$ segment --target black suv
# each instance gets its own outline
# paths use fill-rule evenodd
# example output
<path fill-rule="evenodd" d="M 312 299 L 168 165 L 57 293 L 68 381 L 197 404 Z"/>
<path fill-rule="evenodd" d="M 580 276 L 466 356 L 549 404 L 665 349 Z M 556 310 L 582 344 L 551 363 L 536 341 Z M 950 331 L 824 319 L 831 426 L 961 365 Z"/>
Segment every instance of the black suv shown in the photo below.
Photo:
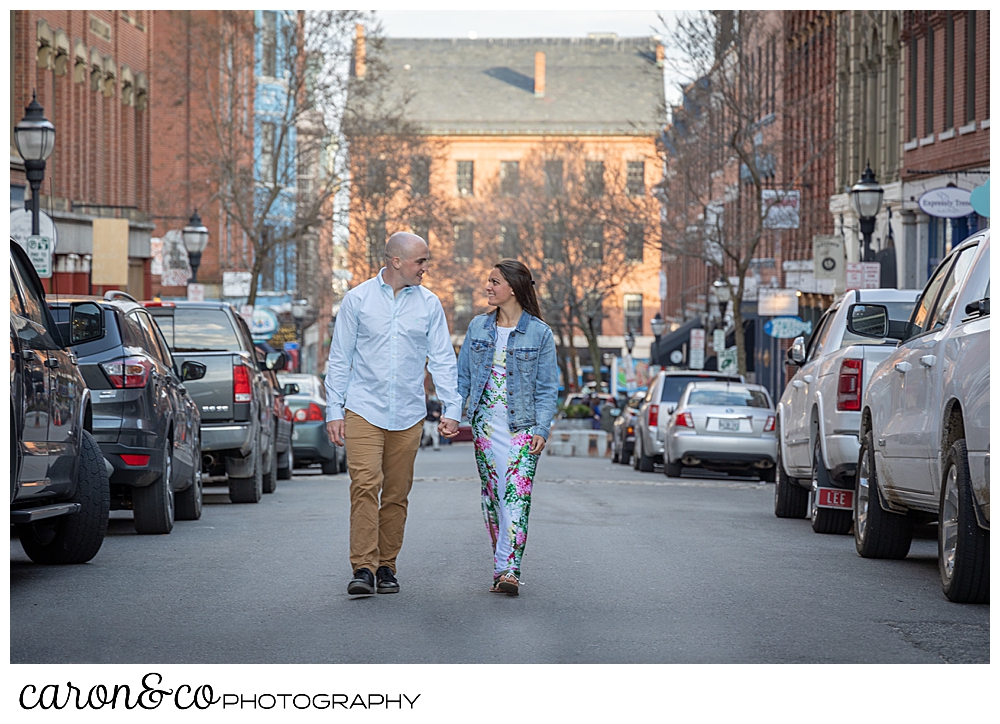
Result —
<path fill-rule="evenodd" d="M 67 347 L 45 302 L 44 289 L 26 253 L 12 238 L 10 246 L 10 355 L 11 518 L 26 554 L 34 561 L 42 563 L 81 563 L 91 560 L 101 547 L 107 527 L 109 507 L 109 485 L 106 464 L 92 432 L 91 396 L 78 370 L 76 357 Z M 95 303 L 85 302 L 67 306 L 69 342 L 97 341 L 104 335 L 102 313 Z"/>
<path fill-rule="evenodd" d="M 99 339 L 74 345 L 82 375 L 92 394 L 93 433 L 113 470 L 110 476 L 112 509 L 132 509 L 136 532 L 143 534 L 168 534 L 175 520 L 199 519 L 202 508 L 200 425 L 199 413 L 182 383 L 205 375 L 205 366 L 197 362 L 175 363 L 158 327 L 146 310 L 125 292 L 112 291 L 96 302 L 103 312 L 104 335 Z M 58 325 L 68 325 L 72 300 L 61 299 L 49 305 Z"/>

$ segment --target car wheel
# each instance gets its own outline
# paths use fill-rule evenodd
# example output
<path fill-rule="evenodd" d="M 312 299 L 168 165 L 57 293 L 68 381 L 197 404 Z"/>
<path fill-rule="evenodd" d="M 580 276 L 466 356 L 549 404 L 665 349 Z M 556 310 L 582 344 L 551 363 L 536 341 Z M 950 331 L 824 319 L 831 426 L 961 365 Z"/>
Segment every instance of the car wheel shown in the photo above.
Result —
<path fill-rule="evenodd" d="M 988 603 L 990 578 L 989 571 L 989 533 L 978 525 L 974 507 L 966 445 L 964 440 L 959 440 L 952 445 L 945 460 L 938 529 L 938 555 L 942 586 L 945 595 L 950 601 L 960 603 Z"/>
<path fill-rule="evenodd" d="M 613 440 L 612 441 L 612 463 L 620 463 L 620 454 L 618 449 Z"/>
<path fill-rule="evenodd" d="M 195 445 L 195 464 L 191 476 L 191 483 L 189 487 L 175 495 L 175 519 L 180 520 L 197 520 L 201 517 L 203 506 L 203 494 L 200 445 Z"/>
<path fill-rule="evenodd" d="M 628 465 L 631 464 L 632 449 L 628 447 L 623 444 L 622 450 L 619 462 L 624 465 Z"/>
<path fill-rule="evenodd" d="M 774 511 L 776 517 L 800 519 L 806 517 L 808 510 L 808 491 L 801 487 L 795 478 L 788 476 L 785 472 L 781 455 L 781 444 L 780 421 L 776 432 L 778 439 L 775 468 L 775 492 Z"/>
<path fill-rule="evenodd" d="M 229 477 L 229 497 L 232 503 L 258 503 L 262 497 L 263 485 L 262 456 L 259 443 L 254 447 L 253 458 L 253 474 L 249 477 Z"/>
<path fill-rule="evenodd" d="M 674 462 L 670 462 L 666 453 L 664 453 L 664 476 L 671 478 L 680 478 L 684 466 L 680 461 Z"/>
<path fill-rule="evenodd" d="M 874 458 L 873 435 L 870 429 L 862 438 L 856 477 L 854 509 L 854 534 L 857 553 L 865 558 L 901 559 L 907 556 L 913 538 L 913 523 L 908 516 L 885 511 L 881 504 Z"/>
<path fill-rule="evenodd" d="M 641 449 L 638 458 L 638 464 L 637 469 L 642 472 L 653 472 L 654 468 L 654 459 L 650 456 L 646 456 Z"/>
<path fill-rule="evenodd" d="M 819 438 L 815 440 L 813 448 L 813 456 L 811 482 L 811 487 L 809 493 L 810 522 L 815 533 L 843 535 L 849 532 L 852 524 L 852 510 L 822 508 L 818 506 L 819 487 L 830 487 L 831 476 L 823 464 Z"/>
<path fill-rule="evenodd" d="M 164 462 L 159 476 L 149 485 L 131 490 L 135 531 L 140 534 L 166 534 L 171 532 L 175 515 L 175 503 L 172 482 L 173 467 L 172 462 L 172 442 L 168 436 L 163 453 Z"/>
<path fill-rule="evenodd" d="M 272 444 L 269 456 L 269 461 L 268 470 L 263 474 L 262 483 L 262 492 L 266 494 L 272 494 L 276 489 L 278 474 L 278 466 L 277 453 Z"/>
<path fill-rule="evenodd" d="M 110 507 L 110 486 L 104 459 L 98 444 L 89 431 L 83 430 L 82 434 L 80 459 L 74 495 L 67 502 L 80 503 L 80 512 L 16 526 L 22 547 L 31 560 L 37 563 L 54 564 L 71 564 L 84 563 L 92 559 L 100 549 L 106 532 Z"/>
<path fill-rule="evenodd" d="M 284 465 L 279 464 L 278 473 L 278 479 L 285 480 L 291 479 L 294 467 L 294 459 L 293 450 L 290 441 L 284 457 Z"/>

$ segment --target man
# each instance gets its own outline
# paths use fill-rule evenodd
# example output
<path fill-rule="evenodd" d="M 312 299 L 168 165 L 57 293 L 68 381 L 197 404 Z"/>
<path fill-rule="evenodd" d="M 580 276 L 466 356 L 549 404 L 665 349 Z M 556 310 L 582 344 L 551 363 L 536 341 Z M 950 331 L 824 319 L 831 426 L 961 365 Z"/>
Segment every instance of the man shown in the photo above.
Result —
<path fill-rule="evenodd" d="M 426 414 L 424 387 L 425 362 L 444 406 L 440 426 L 441 434 L 449 438 L 457 436 L 461 406 L 457 393 L 457 363 L 442 305 L 434 294 L 420 285 L 428 267 L 428 246 L 422 238 L 408 233 L 394 233 L 385 244 L 385 265 L 376 276 L 351 289 L 343 299 L 331 342 L 326 380 L 328 436 L 335 445 L 347 447 L 351 502 L 350 525 L 350 555 L 353 577 L 348 586 L 349 595 L 399 592 L 395 560 L 401 548 L 414 465 Z"/>

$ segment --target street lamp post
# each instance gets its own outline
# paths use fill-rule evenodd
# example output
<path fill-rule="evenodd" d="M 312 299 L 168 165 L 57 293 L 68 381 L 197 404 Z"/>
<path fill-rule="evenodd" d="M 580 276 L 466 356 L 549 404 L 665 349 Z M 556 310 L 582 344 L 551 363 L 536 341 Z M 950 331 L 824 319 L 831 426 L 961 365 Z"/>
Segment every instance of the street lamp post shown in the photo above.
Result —
<path fill-rule="evenodd" d="M 654 338 L 653 351 L 651 355 L 651 364 L 660 364 L 659 359 L 659 345 L 660 339 L 666 328 L 666 323 L 658 311 L 651 321 L 651 328 Z"/>
<path fill-rule="evenodd" d="M 30 185 L 31 194 L 32 235 L 36 236 L 40 234 L 39 213 L 39 199 L 40 187 L 45 175 L 46 160 L 54 149 L 55 131 L 53 124 L 45 118 L 43 107 L 38 103 L 34 91 L 32 101 L 26 108 L 26 115 L 15 127 L 14 132 L 17 149 L 24 162 L 26 177 Z"/>
<path fill-rule="evenodd" d="M 860 180 L 851 188 L 851 195 L 855 211 L 858 215 L 860 228 L 863 238 L 864 249 L 863 254 L 863 261 L 874 261 L 874 253 L 871 248 L 871 239 L 874 231 L 876 218 L 882 205 L 884 190 L 878 183 L 870 165 L 866 165 L 866 168 Z"/>
<path fill-rule="evenodd" d="M 207 246 L 209 233 L 208 229 L 203 223 L 196 209 L 190 219 L 188 224 L 182 231 L 182 237 L 192 270 L 191 284 L 197 282 L 197 271 L 200 265 L 202 253 Z"/>

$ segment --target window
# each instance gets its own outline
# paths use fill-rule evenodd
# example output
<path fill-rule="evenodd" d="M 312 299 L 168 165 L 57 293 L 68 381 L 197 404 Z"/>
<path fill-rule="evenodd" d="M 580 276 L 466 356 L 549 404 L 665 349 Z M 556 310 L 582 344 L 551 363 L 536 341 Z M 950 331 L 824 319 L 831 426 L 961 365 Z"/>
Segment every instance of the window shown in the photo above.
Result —
<path fill-rule="evenodd" d="M 944 78 L 945 92 L 945 109 L 944 130 L 953 128 L 954 122 L 954 58 L 955 54 L 954 41 L 954 18 L 952 13 L 948 11 L 945 28 L 945 74 Z"/>
<path fill-rule="evenodd" d="M 546 160 L 544 165 L 545 187 L 545 194 L 550 197 L 561 195 L 563 191 L 563 163 L 561 159 Z"/>
<path fill-rule="evenodd" d="M 472 196 L 474 192 L 474 161 L 457 161 L 457 170 L 456 175 L 457 185 L 457 189 L 460 196 Z"/>
<path fill-rule="evenodd" d="M 173 315 L 173 324 L 163 327 L 170 349 L 174 352 L 222 351 L 239 352 L 242 348 L 237 332 L 226 312 L 221 309 L 212 309 L 176 308 Z"/>
<path fill-rule="evenodd" d="M 604 165 L 603 161 L 587 161 L 585 167 L 585 181 L 586 191 L 589 196 L 596 197 L 603 196 L 605 191 L 604 174 Z"/>
<path fill-rule="evenodd" d="M 276 128 L 274 122 L 263 122 L 261 125 L 260 171 L 262 179 L 266 182 L 271 182 L 275 177 L 275 157 L 274 153 Z"/>
<path fill-rule="evenodd" d="M 368 261 L 370 269 L 378 269 L 382 267 L 384 259 L 385 244 L 386 238 L 386 223 L 384 218 L 380 218 L 367 221 L 366 236 L 366 244 Z"/>
<path fill-rule="evenodd" d="M 939 266 L 934 275 L 925 287 L 924 291 L 917 302 L 911 319 L 907 336 L 911 337 L 924 331 L 930 315 L 934 301 L 940 289 L 951 264 L 949 262 Z"/>
<path fill-rule="evenodd" d="M 543 227 L 543 257 L 546 262 L 560 261 L 563 257 L 563 250 L 564 232 L 562 224 L 558 223 L 546 223 Z"/>
<path fill-rule="evenodd" d="M 413 220 L 410 226 L 411 232 L 422 239 L 429 244 L 429 235 L 430 227 L 429 223 L 423 220 Z"/>
<path fill-rule="evenodd" d="M 276 77 L 276 43 L 277 39 L 276 18 L 276 12 L 272 11 L 263 11 L 262 16 L 261 39 L 262 50 L 261 61 L 262 75 L 268 77 Z"/>
<path fill-rule="evenodd" d="M 979 246 L 971 246 L 962 251 L 954 263 L 940 294 L 940 300 L 927 326 L 928 331 L 934 331 L 944 326 L 947 322 L 957 300 L 961 285 L 968 273 Z"/>
<path fill-rule="evenodd" d="M 500 165 L 500 189 L 502 195 L 509 196 L 516 196 L 519 192 L 519 162 L 515 161 L 502 161 Z"/>
<path fill-rule="evenodd" d="M 586 227 L 584 241 L 583 256 L 586 261 L 600 263 L 603 258 L 604 232 L 603 224 L 591 224 Z"/>
<path fill-rule="evenodd" d="M 644 171 L 644 161 L 634 161 L 627 164 L 627 170 L 626 189 L 628 194 L 637 196 L 645 194 Z"/>
<path fill-rule="evenodd" d="M 386 194 L 387 188 L 387 163 L 385 159 L 370 159 L 366 166 L 365 185 L 369 194 L 373 196 Z"/>
<path fill-rule="evenodd" d="M 918 45 L 916 37 L 913 37 L 910 42 L 909 95 L 909 139 L 916 139 L 918 135 L 918 102 L 917 97 L 918 83 L 917 62 L 918 52 Z"/>
<path fill-rule="evenodd" d="M 934 95 L 934 40 L 935 32 L 933 27 L 928 27 L 925 45 L 925 86 L 924 90 L 925 106 L 925 124 L 924 133 L 926 137 L 934 133 L 934 119 L 933 115 L 934 111 L 933 101 Z"/>
<path fill-rule="evenodd" d="M 624 321 L 625 333 L 642 333 L 643 325 L 643 299 L 642 294 L 629 293 L 623 295 Z"/>
<path fill-rule="evenodd" d="M 975 89 L 976 31 L 976 12 L 971 10 L 966 12 L 966 82 L 965 86 L 966 96 L 966 105 L 965 118 L 967 124 L 975 121 L 975 99 L 976 93 Z"/>
<path fill-rule="evenodd" d="M 823 346 L 832 326 L 831 322 L 834 314 L 828 311 L 820 321 L 816 329 L 807 344 L 806 361 L 810 362 L 818 358 L 822 350 Z"/>
<path fill-rule="evenodd" d="M 517 258 L 519 254 L 521 245 L 519 234 L 519 228 L 517 223 L 509 220 L 501 221 L 500 229 L 501 255 L 502 258 Z"/>
<path fill-rule="evenodd" d="M 429 191 L 430 159 L 424 156 L 415 156 L 411 158 L 411 195 L 415 196 L 428 195 Z"/>
<path fill-rule="evenodd" d="M 644 250 L 644 225 L 639 223 L 629 223 L 626 228 L 625 249 L 625 259 L 629 262 L 642 262 Z"/>
<path fill-rule="evenodd" d="M 454 291 L 453 296 L 453 329 L 459 333 L 467 329 L 473 317 L 473 297 L 471 289 L 459 289 Z"/>
<path fill-rule="evenodd" d="M 454 261 L 462 263 L 471 263 L 474 250 L 474 224 L 470 222 L 459 222 L 454 225 Z"/>

